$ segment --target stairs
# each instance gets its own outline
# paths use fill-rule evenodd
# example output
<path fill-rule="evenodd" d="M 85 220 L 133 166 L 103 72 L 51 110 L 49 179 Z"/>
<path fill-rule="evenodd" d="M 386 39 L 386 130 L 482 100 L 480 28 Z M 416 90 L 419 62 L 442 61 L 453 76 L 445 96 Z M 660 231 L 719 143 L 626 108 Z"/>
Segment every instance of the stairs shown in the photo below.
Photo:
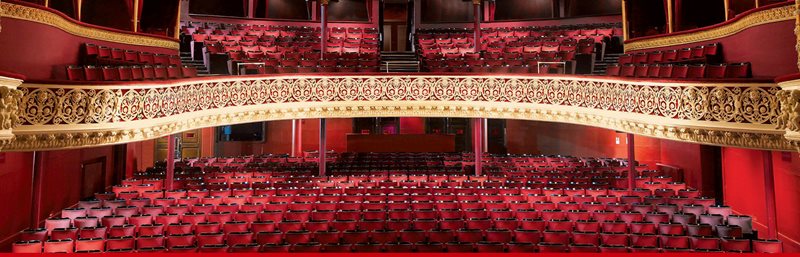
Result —
<path fill-rule="evenodd" d="M 214 74 L 210 74 L 209 68 L 205 66 L 202 60 L 193 60 L 190 53 L 188 52 L 180 52 L 180 56 L 182 64 L 185 65 L 192 66 L 196 68 L 198 72 L 198 76 L 205 76 L 216 75 Z"/>
<path fill-rule="evenodd" d="M 380 72 L 420 72 L 420 64 L 415 53 L 413 52 L 381 52 Z"/>
<path fill-rule="evenodd" d="M 623 54 L 621 53 L 606 53 L 604 59 L 596 62 L 595 65 L 592 75 L 605 75 L 606 69 L 609 64 L 618 63 L 619 57 Z"/>

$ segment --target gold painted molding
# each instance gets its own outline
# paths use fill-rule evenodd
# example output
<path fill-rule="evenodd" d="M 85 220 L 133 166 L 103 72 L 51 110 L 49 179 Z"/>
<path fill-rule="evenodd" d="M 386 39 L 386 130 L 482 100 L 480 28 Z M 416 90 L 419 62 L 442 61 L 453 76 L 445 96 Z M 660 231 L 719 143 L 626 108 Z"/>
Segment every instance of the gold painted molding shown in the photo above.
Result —
<path fill-rule="evenodd" d="M 772 8 L 755 12 L 743 17 L 728 24 L 713 28 L 689 33 L 684 33 L 673 35 L 667 35 L 659 37 L 646 39 L 636 40 L 624 43 L 625 52 L 689 44 L 699 42 L 714 40 L 733 35 L 742 31 L 759 25 L 796 19 L 796 8 L 793 4 L 779 7 Z"/>
<path fill-rule="evenodd" d="M 76 148 L 132 142 L 157 138 L 165 135 L 207 127 L 261 121 L 321 118 L 380 117 L 412 116 L 417 117 L 449 117 L 533 120 L 587 125 L 671 140 L 714 145 L 773 150 L 791 150 L 792 146 L 784 137 L 784 130 L 775 129 L 779 114 L 778 88 L 773 84 L 714 84 L 700 83 L 636 82 L 609 78 L 530 76 L 435 76 L 431 75 L 359 76 L 297 76 L 263 77 L 211 77 L 206 80 L 174 81 L 159 85 L 142 85 L 132 81 L 129 85 L 58 85 L 24 84 L 19 87 L 23 95 L 19 104 L 19 124 L 13 131 L 16 138 L 3 150 L 18 151 Z"/>
<path fill-rule="evenodd" d="M 0 77 L 0 150 L 14 139 L 13 129 L 20 123 L 18 109 L 19 102 L 22 97 L 22 91 L 16 89 L 23 82 L 22 80 L 5 77 Z"/>
<path fill-rule="evenodd" d="M 179 49 L 179 42 L 167 39 L 164 39 L 142 35 L 137 35 L 118 32 L 91 27 L 78 24 L 55 13 L 40 9 L 6 2 L 0 2 L 0 12 L 5 19 L 16 19 L 39 23 L 57 28 L 75 36 L 117 43 L 142 46 L 167 48 L 176 50 Z"/>

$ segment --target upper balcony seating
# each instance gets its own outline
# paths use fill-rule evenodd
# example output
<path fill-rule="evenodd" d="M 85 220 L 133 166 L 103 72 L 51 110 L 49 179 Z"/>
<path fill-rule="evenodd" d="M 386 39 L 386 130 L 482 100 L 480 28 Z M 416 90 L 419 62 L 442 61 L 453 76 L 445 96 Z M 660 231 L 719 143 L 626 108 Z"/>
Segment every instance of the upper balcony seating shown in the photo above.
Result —
<path fill-rule="evenodd" d="M 88 65 L 86 66 L 67 66 L 67 76 L 69 80 L 74 81 L 130 81 L 153 80 L 160 80 L 175 79 L 197 77 L 197 71 L 195 67 L 189 66 L 178 67 L 173 65 L 169 66 L 152 66 L 148 65 L 140 66 L 103 66 L 101 67 Z"/>
<path fill-rule="evenodd" d="M 721 46 L 718 42 L 713 44 L 697 46 L 692 48 L 673 49 L 664 51 L 655 51 L 622 55 L 619 59 L 618 64 L 611 64 L 607 66 L 606 75 L 611 76 L 646 78 L 700 79 L 731 79 L 752 78 L 751 63 L 725 63 L 722 55 Z"/>
<path fill-rule="evenodd" d="M 12 248 L 12 252 L 198 252 L 506 252 L 652 252 L 667 251 L 782 252 L 781 241 L 753 240 L 752 217 L 732 214 L 731 207 L 715 205 L 714 198 L 700 197 L 700 193 L 658 171 L 639 171 L 633 192 L 617 186 L 627 184 L 625 160 L 542 156 L 485 156 L 486 176 L 438 172 L 437 165 L 470 165 L 470 154 L 331 154 L 337 166 L 332 176 L 314 177 L 316 156 L 290 157 L 277 155 L 194 159 L 176 163 L 176 190 L 164 191 L 163 168 L 151 168 L 113 187 L 112 192 L 95 194 L 96 200 L 79 201 L 77 208 L 64 209 L 59 216 L 47 219 L 45 229 L 25 230 Z"/>
<path fill-rule="evenodd" d="M 225 54 L 231 62 L 229 70 L 233 73 L 238 72 L 238 63 L 243 63 L 246 70 L 254 70 L 258 73 L 332 72 L 373 72 L 378 70 L 379 58 L 379 35 L 376 29 L 370 28 L 329 28 L 328 36 L 324 55 L 320 53 L 321 45 L 320 41 L 321 33 L 320 28 L 285 26 L 263 26 L 219 24 L 207 23 L 202 27 L 184 27 L 184 34 L 191 35 L 194 46 L 203 45 L 209 55 Z M 210 66 L 219 65 L 209 61 Z"/>
<path fill-rule="evenodd" d="M 546 74 L 552 69 L 561 73 L 573 73 L 577 69 L 589 74 L 591 70 L 594 54 L 599 53 L 601 58 L 605 45 L 612 37 L 621 35 L 612 24 L 585 24 L 572 26 L 532 28 L 495 28 L 482 30 L 480 47 L 475 50 L 474 38 L 471 30 L 421 30 L 417 32 L 417 48 L 425 69 L 434 72 L 489 72 L 512 73 L 536 73 L 542 71 L 539 62 L 551 62 L 544 66 Z M 557 62 L 566 62 L 558 68 Z M 575 58 L 587 55 L 589 58 Z"/>
<path fill-rule="evenodd" d="M 84 45 L 84 51 L 82 57 L 84 65 L 95 65 L 102 66 L 107 65 L 118 66 L 135 65 L 139 66 L 146 65 L 156 65 L 167 66 L 172 65 L 177 66 L 181 66 L 181 60 L 179 56 L 175 55 L 155 54 L 148 52 L 144 52 L 132 50 L 106 47 L 88 43 Z"/>

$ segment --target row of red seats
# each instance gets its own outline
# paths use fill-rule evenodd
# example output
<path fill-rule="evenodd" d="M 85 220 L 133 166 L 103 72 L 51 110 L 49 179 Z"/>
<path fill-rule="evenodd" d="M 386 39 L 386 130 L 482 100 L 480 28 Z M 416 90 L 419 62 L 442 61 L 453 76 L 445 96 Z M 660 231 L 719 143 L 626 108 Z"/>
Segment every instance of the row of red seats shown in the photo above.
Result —
<path fill-rule="evenodd" d="M 364 253 L 387 252 L 406 253 L 415 252 L 438 253 L 444 252 L 453 253 L 499 253 L 503 252 L 518 253 L 563 253 L 567 252 L 576 253 L 655 253 L 664 252 L 669 253 L 692 252 L 733 252 L 780 253 L 782 248 L 779 242 L 768 240 L 755 240 L 725 239 L 718 242 L 701 241 L 703 238 L 692 238 L 692 243 L 699 245 L 718 243 L 722 250 L 693 249 L 689 248 L 661 248 L 649 246 L 638 246 L 628 247 L 616 245 L 604 245 L 566 244 L 541 242 L 537 244 L 520 242 L 503 243 L 497 242 L 484 242 L 472 243 L 455 241 L 446 243 L 432 242 L 412 243 L 408 242 L 374 243 L 358 243 L 354 244 L 340 243 L 323 244 L 316 242 L 292 244 L 239 244 L 231 245 L 219 243 L 221 235 L 210 234 L 203 237 L 204 244 L 197 246 L 178 245 L 174 243 L 169 247 L 163 246 L 169 244 L 169 238 L 161 237 L 127 238 L 118 238 L 110 240 L 96 239 L 67 240 L 35 241 L 18 242 L 14 244 L 12 252 L 17 253 L 120 253 L 155 253 L 160 252 L 183 253 L 243 253 L 247 252 L 284 253 L 290 252 L 313 253 L 341 253 L 360 252 Z M 194 238 L 172 238 L 173 242 L 181 240 L 190 241 Z M 686 241 L 685 245 L 689 245 L 688 240 L 678 239 L 669 241 Z"/>
<path fill-rule="evenodd" d="M 625 54 L 620 57 L 618 62 L 620 65 L 635 64 L 651 64 L 674 63 L 704 63 L 720 61 L 721 53 L 721 46 L 718 42 L 713 44 L 703 45 L 690 48 L 674 49 L 663 51 L 658 51 L 644 52 L 633 54 Z"/>
<path fill-rule="evenodd" d="M 179 66 L 152 66 L 147 65 L 143 66 L 105 66 L 101 67 L 91 66 L 67 66 L 67 76 L 69 80 L 74 81 L 129 81 L 152 80 L 160 80 L 186 78 L 197 77 L 197 71 L 195 67 L 189 66 L 177 67 Z"/>
<path fill-rule="evenodd" d="M 688 78 L 692 79 L 709 78 L 715 79 L 730 78 L 748 78 L 752 77 L 750 63 L 737 63 L 733 64 L 716 64 L 708 65 L 700 64 L 692 65 L 652 64 L 636 65 L 630 64 L 622 66 L 612 64 L 607 67 L 606 75 L 613 76 L 648 78 Z"/>
<path fill-rule="evenodd" d="M 181 61 L 180 57 L 176 55 L 156 54 L 145 52 L 106 47 L 86 43 L 83 58 L 87 64 L 106 65 L 148 65 L 167 66 L 172 65 L 179 66 L 181 65 Z"/>

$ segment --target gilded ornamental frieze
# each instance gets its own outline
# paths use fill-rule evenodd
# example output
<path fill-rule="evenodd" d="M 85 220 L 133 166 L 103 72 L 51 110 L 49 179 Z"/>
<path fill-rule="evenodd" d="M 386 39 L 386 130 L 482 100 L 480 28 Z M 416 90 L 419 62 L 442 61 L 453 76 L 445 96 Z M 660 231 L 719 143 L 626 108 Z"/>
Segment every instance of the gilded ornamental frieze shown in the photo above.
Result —
<path fill-rule="evenodd" d="M 13 129 L 20 123 L 18 110 L 19 102 L 22 97 L 22 91 L 17 90 L 17 86 L 21 84 L 22 80 L 4 77 L 0 77 L 0 149 L 13 140 L 14 136 L 13 133 Z"/>
<path fill-rule="evenodd" d="M 179 81 L 162 84 L 97 86 L 24 84 L 19 89 L 23 94 L 20 100 L 18 126 L 13 130 L 16 137 L 4 150 L 11 151 L 84 147 L 152 139 L 173 133 L 205 127 L 258 121 L 309 118 L 416 116 L 421 117 L 477 117 L 547 121 L 587 125 L 680 141 L 761 149 L 791 150 L 791 146 L 783 137 L 783 131 L 776 129 L 779 113 L 778 87 L 773 84 L 723 84 L 648 82 L 582 77 L 504 76 L 398 76 L 305 76 L 283 77 L 229 77 L 213 79 Z"/>

